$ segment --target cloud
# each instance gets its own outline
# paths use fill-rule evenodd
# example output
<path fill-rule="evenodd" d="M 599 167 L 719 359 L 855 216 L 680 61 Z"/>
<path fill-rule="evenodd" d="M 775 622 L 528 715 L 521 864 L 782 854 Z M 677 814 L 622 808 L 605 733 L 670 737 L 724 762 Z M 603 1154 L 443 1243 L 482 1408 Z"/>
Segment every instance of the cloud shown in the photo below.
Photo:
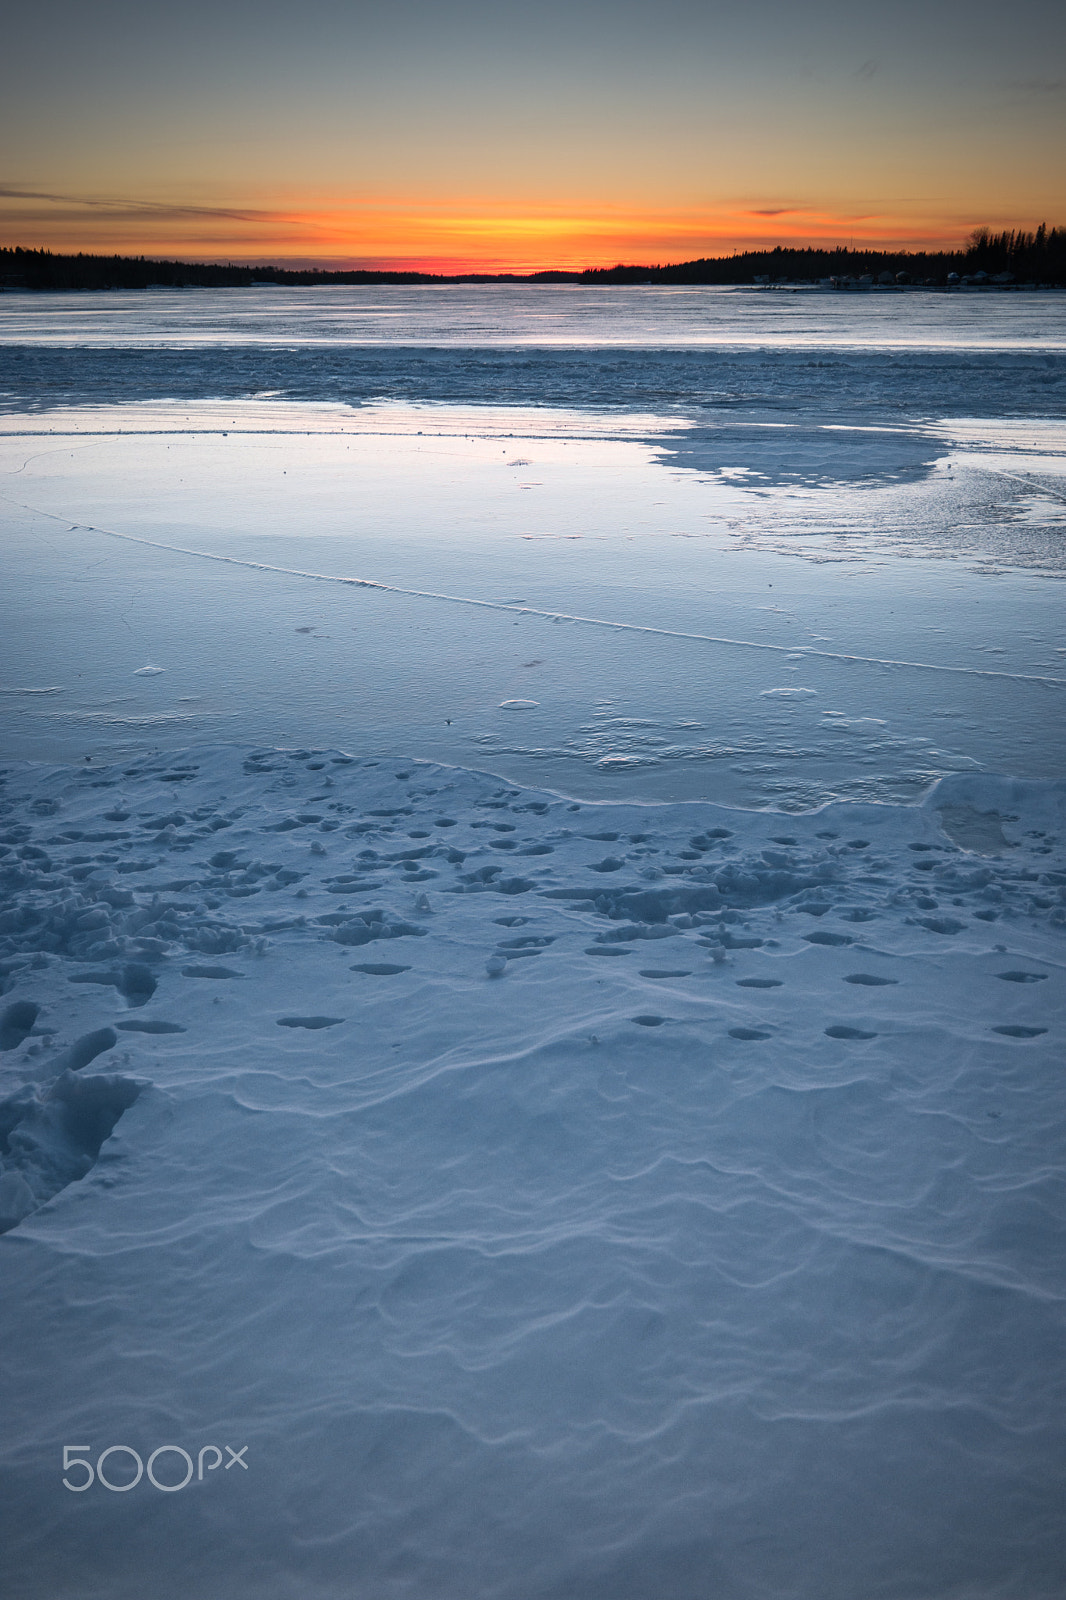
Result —
<path fill-rule="evenodd" d="M 1025 93 L 1041 95 L 1046 94 L 1059 94 L 1066 91 L 1066 78 L 1035 78 L 1024 80 L 1016 80 L 1009 83 L 1007 87 L 1013 90 Z"/>
<path fill-rule="evenodd" d="M 236 221 L 259 222 L 273 219 L 276 214 L 271 212 L 205 206 L 177 205 L 173 203 L 123 199 L 99 199 L 31 190 L 19 186 L 0 183 L 0 199 L 39 202 L 66 207 L 68 216 L 87 211 L 91 213 L 102 211 L 115 218 L 215 218 Z"/>

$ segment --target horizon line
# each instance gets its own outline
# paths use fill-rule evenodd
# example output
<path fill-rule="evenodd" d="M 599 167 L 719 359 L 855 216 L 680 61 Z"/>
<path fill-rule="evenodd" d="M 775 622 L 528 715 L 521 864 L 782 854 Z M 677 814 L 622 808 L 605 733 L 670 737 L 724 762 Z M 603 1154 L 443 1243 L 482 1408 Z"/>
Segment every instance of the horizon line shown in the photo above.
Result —
<path fill-rule="evenodd" d="M 731 263 L 762 261 L 769 257 L 861 257 L 934 263 L 964 258 L 987 244 L 1009 248 L 1016 242 L 1023 249 L 1066 232 L 1061 228 L 1040 223 L 1033 231 L 1005 229 L 998 233 L 986 228 L 974 229 L 964 244 L 933 249 L 889 248 L 839 243 L 804 244 L 780 243 L 733 249 L 728 254 L 695 256 L 668 262 L 618 261 L 609 266 L 545 267 L 522 272 L 467 264 L 409 265 L 357 257 L 342 265 L 303 257 L 186 259 L 178 256 L 86 251 L 57 251 L 44 246 L 0 245 L 0 257 L 34 257 L 40 261 L 100 263 L 153 266 L 183 270 L 297 275 L 329 279 L 355 275 L 450 282 L 469 281 L 497 282 L 572 281 L 605 277 L 618 272 L 658 274 L 708 267 L 728 267 Z"/>

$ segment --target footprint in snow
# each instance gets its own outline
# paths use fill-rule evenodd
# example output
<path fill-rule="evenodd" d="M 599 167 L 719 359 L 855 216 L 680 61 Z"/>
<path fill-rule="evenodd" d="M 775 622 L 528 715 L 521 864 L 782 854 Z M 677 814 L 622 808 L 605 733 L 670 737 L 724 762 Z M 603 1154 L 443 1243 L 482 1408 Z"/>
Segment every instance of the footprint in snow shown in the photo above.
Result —
<path fill-rule="evenodd" d="M 750 977 L 736 980 L 738 986 L 747 988 L 766 989 L 783 986 L 782 980 L 770 978 Z"/>
<path fill-rule="evenodd" d="M 345 1020 L 326 1016 L 288 1016 L 277 1019 L 277 1025 L 293 1028 L 301 1028 L 316 1030 L 339 1025 Z"/>
<path fill-rule="evenodd" d="M 771 1035 L 768 1031 L 740 1026 L 728 1030 L 730 1037 L 743 1041 L 761 1041 L 769 1039 Z"/>
<path fill-rule="evenodd" d="M 691 975 L 691 971 L 684 969 L 641 969 L 639 975 L 645 978 L 658 980 L 665 979 L 683 978 Z"/>
<path fill-rule="evenodd" d="M 1047 979 L 1047 973 L 1037 973 L 1020 970 L 1012 970 L 996 974 L 998 979 L 1015 983 L 1031 983 Z"/>
<path fill-rule="evenodd" d="M 116 987 L 131 1007 L 144 1006 L 153 996 L 157 987 L 156 981 L 146 964 L 133 962 L 126 964 L 121 971 L 110 970 L 71 974 L 68 981 L 77 984 L 96 984 Z"/>
<path fill-rule="evenodd" d="M 58 1075 L 65 1071 L 78 1072 L 95 1060 L 98 1056 L 113 1048 L 118 1042 L 117 1033 L 111 1027 L 103 1027 L 82 1036 L 76 1040 L 51 1063 L 52 1070 Z"/>
<path fill-rule="evenodd" d="M 36 1003 L 29 1001 L 16 1001 L 6 1007 L 0 1015 L 0 1051 L 8 1051 L 18 1048 L 30 1034 L 36 1023 L 40 1010 Z"/>
<path fill-rule="evenodd" d="M 1024 1039 L 1033 1038 L 1049 1032 L 1046 1027 L 1032 1027 L 1014 1024 L 994 1026 L 992 1032 L 1013 1038 Z"/>
<path fill-rule="evenodd" d="M 877 1037 L 877 1032 L 862 1029 L 847 1025 L 831 1025 L 824 1030 L 828 1037 L 840 1040 L 867 1040 Z"/>
<path fill-rule="evenodd" d="M 182 969 L 182 976 L 192 978 L 219 980 L 239 978 L 245 975 L 240 972 L 220 966 L 203 966 L 197 965 Z"/>
<path fill-rule="evenodd" d="M 352 966 L 349 970 L 375 976 L 393 976 L 411 970 L 410 966 L 406 965 L 390 963 L 361 963 Z"/>
<path fill-rule="evenodd" d="M 187 1031 L 184 1026 L 162 1020 L 148 1019 L 117 1021 L 114 1026 L 121 1031 L 128 1031 L 156 1035 L 183 1033 Z"/>
<path fill-rule="evenodd" d="M 844 977 L 843 981 L 852 984 L 867 986 L 884 986 L 898 984 L 899 980 L 889 978 L 877 975 L 862 973 L 856 973 Z"/>

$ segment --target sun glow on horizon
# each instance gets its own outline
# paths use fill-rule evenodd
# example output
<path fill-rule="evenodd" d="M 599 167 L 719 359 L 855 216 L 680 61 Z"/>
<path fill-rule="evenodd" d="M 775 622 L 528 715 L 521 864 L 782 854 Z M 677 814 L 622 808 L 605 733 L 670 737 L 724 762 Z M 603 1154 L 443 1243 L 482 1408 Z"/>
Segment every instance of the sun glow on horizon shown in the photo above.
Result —
<path fill-rule="evenodd" d="M 516 273 L 608 267 L 624 261 L 648 266 L 776 246 L 902 250 L 958 248 L 975 225 L 1033 226 L 1029 217 L 895 215 L 887 208 L 840 211 L 808 205 L 743 202 L 675 209 L 626 207 L 616 204 L 525 204 L 484 198 L 336 200 L 307 207 L 252 208 L 57 196 L 7 189 L 0 193 L 0 242 L 64 253 L 126 254 L 310 267 L 403 271 Z"/>

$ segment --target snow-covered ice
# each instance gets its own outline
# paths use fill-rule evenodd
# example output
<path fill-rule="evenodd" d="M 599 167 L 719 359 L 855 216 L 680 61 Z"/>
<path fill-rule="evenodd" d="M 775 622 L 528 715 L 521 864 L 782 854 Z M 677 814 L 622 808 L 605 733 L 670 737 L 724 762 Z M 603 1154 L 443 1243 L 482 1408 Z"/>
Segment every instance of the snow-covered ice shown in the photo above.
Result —
<path fill-rule="evenodd" d="M 787 296 L 691 291 L 286 294 L 1 297 L 0 484 L 8 599 L 0 665 L 0 1246 L 5 1594 L 31 1600 L 874 1600 L 1060 1600 L 1066 1581 L 1063 1523 L 1066 832 L 1061 611 L 1066 296 Z"/>
<path fill-rule="evenodd" d="M 8 1537 L 5 1560 L 31 1595 L 187 1596 L 224 1578 L 227 1596 L 342 1594 L 471 1595 L 704 1595 L 854 1595 L 930 1593 L 1054 1595 L 1062 1569 L 1061 1234 L 1066 787 L 964 775 L 943 780 L 922 806 L 838 804 L 789 818 L 698 804 L 581 803 L 454 767 L 226 746 L 107 767 L 8 765 L 3 792 L 3 1165 Z M 135 1448 L 249 1446 L 247 1476 L 208 1475 L 171 1500 L 144 1482 L 125 1496 L 62 1488 L 62 1445 Z M 104 1472 L 128 1482 L 133 1461 L 113 1458 Z"/>

